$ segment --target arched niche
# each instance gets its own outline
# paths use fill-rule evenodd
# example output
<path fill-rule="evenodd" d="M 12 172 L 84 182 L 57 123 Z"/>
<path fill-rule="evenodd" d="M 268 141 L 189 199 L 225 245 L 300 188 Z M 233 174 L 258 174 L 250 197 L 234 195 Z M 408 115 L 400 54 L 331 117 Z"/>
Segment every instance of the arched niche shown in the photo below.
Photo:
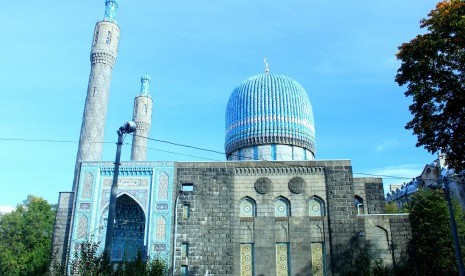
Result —
<path fill-rule="evenodd" d="M 240 202 L 240 217 L 250 217 L 248 218 L 255 217 L 256 215 L 256 204 L 254 200 L 252 198 L 248 197 L 244 197 Z"/>
<path fill-rule="evenodd" d="M 275 199 L 274 204 L 275 217 L 290 217 L 291 213 L 290 206 L 291 208 L 289 200 L 283 197 L 279 197 Z"/>
<path fill-rule="evenodd" d="M 137 256 L 139 251 L 145 260 L 146 253 L 146 249 L 144 245 L 144 239 L 146 223 L 146 216 L 144 211 L 137 201 L 125 193 L 117 196 L 116 203 L 115 222 L 113 236 L 111 260 L 117 262 L 134 260 Z M 101 218 L 101 224 L 103 227 L 103 235 L 106 231 L 108 211 L 108 204 L 103 210 Z M 104 236 L 102 235 L 100 241 L 104 241 Z"/>
<path fill-rule="evenodd" d="M 308 201 L 308 215 L 311 217 L 321 217 L 325 215 L 325 210 L 324 201 L 320 198 L 316 196 L 312 196 Z"/>

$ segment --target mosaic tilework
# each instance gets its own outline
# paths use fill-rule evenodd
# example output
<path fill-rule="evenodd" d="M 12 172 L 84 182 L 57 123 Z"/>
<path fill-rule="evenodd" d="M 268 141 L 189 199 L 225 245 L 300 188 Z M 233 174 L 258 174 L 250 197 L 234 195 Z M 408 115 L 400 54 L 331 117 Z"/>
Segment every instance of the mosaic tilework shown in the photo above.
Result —
<path fill-rule="evenodd" d="M 171 256 L 170 252 L 172 244 L 171 239 L 171 231 L 173 207 L 173 192 L 174 166 L 174 162 L 156 162 L 154 168 L 154 183 L 152 183 L 150 196 L 151 200 L 150 209 L 151 209 L 149 233 L 148 234 L 148 254 L 151 258 L 156 257 L 162 258 L 168 263 L 170 263 Z"/>
<path fill-rule="evenodd" d="M 242 200 L 240 204 L 240 217 L 254 217 L 255 215 L 255 204 L 251 199 L 247 198 L 246 198 Z"/>
<path fill-rule="evenodd" d="M 232 92 L 227 105 L 225 133 L 225 150 L 228 155 L 238 149 L 261 144 L 283 144 L 294 145 L 308 149 L 315 153 L 315 134 L 313 114 L 311 105 L 306 92 L 302 86 L 294 80 L 285 76 L 266 73 L 254 76 L 244 81 Z"/>
<path fill-rule="evenodd" d="M 76 249 L 80 243 L 90 239 L 100 244 L 97 254 L 103 252 L 107 222 L 109 194 L 113 176 L 114 166 L 113 162 L 84 162 L 81 167 L 80 178 L 80 182 L 77 189 L 76 207 L 74 211 L 74 219 L 72 233 L 69 241 L 73 244 L 70 248 L 69 256 L 72 261 Z M 123 195 L 127 195 L 137 203 L 142 209 L 146 218 L 148 215 L 149 204 L 148 203 L 155 163 L 153 162 L 140 162 L 134 163 L 126 162 L 122 162 L 119 176 L 118 199 Z M 129 251 L 136 253 L 137 249 L 131 250 L 132 247 L 139 247 L 140 241 L 136 244 L 126 239 L 120 243 L 116 242 L 111 256 L 119 258 Z M 137 236 L 138 240 L 143 239 L 144 243 L 147 243 L 147 238 L 143 225 Z M 87 219 L 87 225 L 81 220 L 84 215 Z M 149 223 L 149 218 L 144 221 Z M 124 222 L 122 225 L 127 226 Z M 142 213 L 139 214 L 143 217 Z"/>
<path fill-rule="evenodd" d="M 288 255 L 289 257 L 288 248 L 288 244 L 286 243 L 277 243 L 276 246 L 276 275 L 279 276 L 288 276 L 289 274 L 289 266 Z"/>
<path fill-rule="evenodd" d="M 167 199 L 168 195 L 168 176 L 166 173 L 162 172 L 161 172 L 158 177 L 158 198 L 161 199 Z"/>
<path fill-rule="evenodd" d="M 81 217 L 80 215 L 78 226 L 78 238 L 86 238 L 87 233 L 88 221 L 87 217 L 83 215 Z"/>
<path fill-rule="evenodd" d="M 309 210 L 309 216 L 324 216 L 324 208 L 323 201 L 315 197 L 314 197 L 310 199 L 308 204 Z"/>
<path fill-rule="evenodd" d="M 83 185 L 84 185 L 82 192 L 82 198 L 86 199 L 90 199 L 92 197 L 93 179 L 94 178 L 92 173 L 89 172 L 85 174 L 84 181 Z"/>
<path fill-rule="evenodd" d="M 312 275 L 317 276 L 321 276 L 325 275 L 324 266 L 324 254 L 323 256 L 324 248 L 324 243 L 311 243 L 311 251 L 312 257 L 311 255 L 312 261 Z"/>
<path fill-rule="evenodd" d="M 289 208 L 289 203 L 286 199 L 282 198 L 277 198 L 279 199 L 276 199 L 274 204 L 275 206 L 275 217 L 288 217 L 290 213 L 289 211 L 290 207 Z"/>
<path fill-rule="evenodd" d="M 156 235 L 156 239 L 159 240 L 163 241 L 166 240 L 166 218 L 162 217 L 158 217 L 157 220 L 157 225 L 156 223 L 157 230 Z"/>
<path fill-rule="evenodd" d="M 116 17 L 116 13 L 118 6 L 118 1 L 116 0 L 106 0 L 105 3 L 105 11 L 104 20 L 107 21 L 111 22 L 115 22 Z"/>
<path fill-rule="evenodd" d="M 253 266 L 253 244 L 248 243 L 250 244 L 241 244 L 241 276 L 250 276 L 254 275 Z"/>

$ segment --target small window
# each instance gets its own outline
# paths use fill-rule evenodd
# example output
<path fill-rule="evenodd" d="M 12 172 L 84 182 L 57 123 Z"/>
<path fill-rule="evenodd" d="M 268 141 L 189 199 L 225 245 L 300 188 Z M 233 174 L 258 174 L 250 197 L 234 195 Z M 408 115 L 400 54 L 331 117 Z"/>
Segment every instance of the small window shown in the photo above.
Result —
<path fill-rule="evenodd" d="M 355 196 L 355 205 L 357 212 L 357 214 L 364 214 L 364 208 L 363 199 L 361 197 L 357 196 Z"/>
<path fill-rule="evenodd" d="M 190 204 L 183 204 L 183 211 L 182 218 L 184 219 L 188 219 L 190 216 Z"/>
<path fill-rule="evenodd" d="M 181 276 L 188 276 L 188 266 L 186 265 L 181 265 Z"/>
<path fill-rule="evenodd" d="M 108 30 L 107 36 L 105 42 L 108 46 L 111 42 L 112 37 L 112 33 L 109 31 Z"/>
<path fill-rule="evenodd" d="M 183 183 L 182 186 L 182 192 L 192 192 L 194 188 L 193 183 Z"/>
<path fill-rule="evenodd" d="M 188 257 L 188 243 L 182 243 L 181 250 L 181 258 L 185 258 Z"/>
<path fill-rule="evenodd" d="M 93 46 L 95 46 L 97 44 L 98 40 L 99 31 L 97 30 L 94 35 Z"/>

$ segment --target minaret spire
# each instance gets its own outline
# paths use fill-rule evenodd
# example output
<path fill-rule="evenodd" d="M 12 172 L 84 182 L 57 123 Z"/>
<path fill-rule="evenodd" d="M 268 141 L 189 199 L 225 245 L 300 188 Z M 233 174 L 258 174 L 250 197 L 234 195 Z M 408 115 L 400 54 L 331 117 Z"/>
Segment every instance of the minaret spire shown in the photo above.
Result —
<path fill-rule="evenodd" d="M 90 59 L 91 67 L 84 110 L 77 155 L 73 185 L 73 191 L 75 191 L 79 177 L 78 177 L 81 164 L 84 161 L 100 161 L 102 158 L 103 143 L 105 125 L 108 102 L 111 80 L 112 70 L 117 58 L 120 30 L 115 20 L 116 11 L 118 6 L 118 0 L 105 0 L 105 6 L 106 6 L 104 19 L 96 24 L 91 49 Z"/>
<path fill-rule="evenodd" d="M 116 12 L 118 8 L 118 0 L 106 0 L 105 3 L 105 10 L 104 21 L 112 22 L 116 23 Z"/>
<path fill-rule="evenodd" d="M 149 96 L 150 77 L 150 76 L 146 74 L 145 75 L 141 77 L 141 91 L 140 96 Z"/>
<path fill-rule="evenodd" d="M 133 120 L 136 124 L 136 131 L 134 132 L 132 145 L 131 156 L 131 161 L 147 161 L 147 137 L 148 137 L 151 125 L 152 109 L 153 102 L 149 94 L 150 76 L 147 74 L 141 77 L 141 91 L 139 96 L 135 98 L 134 103 Z"/>

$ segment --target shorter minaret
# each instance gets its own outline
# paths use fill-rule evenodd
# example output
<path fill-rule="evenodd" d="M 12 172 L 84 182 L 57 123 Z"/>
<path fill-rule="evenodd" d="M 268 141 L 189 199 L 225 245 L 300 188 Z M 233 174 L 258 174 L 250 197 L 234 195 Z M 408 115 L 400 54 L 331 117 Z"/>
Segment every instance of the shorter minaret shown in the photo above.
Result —
<path fill-rule="evenodd" d="M 135 98 L 134 103 L 133 120 L 136 124 L 137 127 L 134 133 L 133 138 L 131 156 L 131 161 L 146 161 L 147 157 L 147 138 L 150 130 L 152 113 L 152 107 L 153 101 L 149 95 L 150 77 L 151 76 L 145 75 L 141 77 L 141 92 L 139 96 Z"/>

